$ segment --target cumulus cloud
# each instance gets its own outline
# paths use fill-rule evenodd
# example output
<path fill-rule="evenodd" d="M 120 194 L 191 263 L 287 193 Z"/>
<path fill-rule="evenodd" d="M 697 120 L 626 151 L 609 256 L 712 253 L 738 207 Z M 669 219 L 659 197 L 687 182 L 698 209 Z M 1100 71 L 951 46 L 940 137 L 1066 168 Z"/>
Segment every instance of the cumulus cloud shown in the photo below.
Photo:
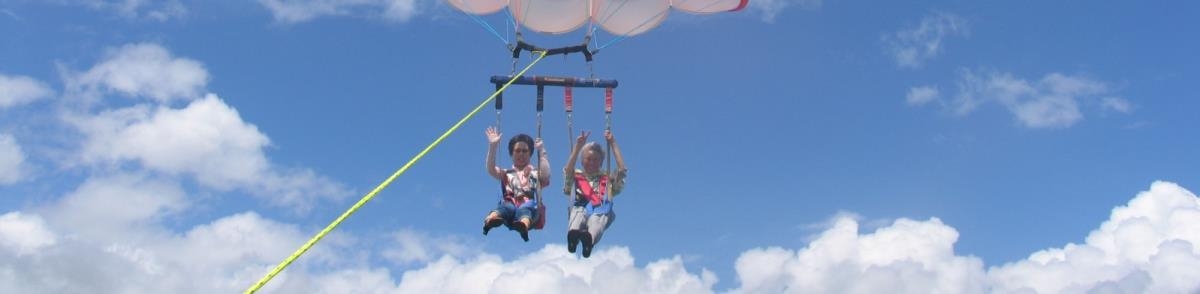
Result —
<path fill-rule="evenodd" d="M 846 216 L 840 216 L 831 227 L 823 232 L 805 248 L 796 250 L 775 247 L 748 250 L 738 258 L 735 267 L 741 286 L 731 293 L 983 293 L 985 277 L 982 261 L 977 257 L 955 255 L 952 245 L 957 241 L 958 232 L 935 218 L 925 221 L 901 219 L 872 233 L 860 235 L 858 221 Z"/>
<path fill-rule="evenodd" d="M 1173 183 L 1157 182 L 1124 205 L 1114 209 L 1109 219 L 1088 235 L 1084 244 L 1069 244 L 1036 252 L 1027 259 L 984 270 L 982 262 L 976 257 L 958 255 L 952 251 L 958 233 L 935 218 L 925 221 L 901 219 L 872 233 L 860 234 L 857 222 L 852 217 L 841 216 L 805 248 L 794 250 L 776 247 L 753 249 L 743 253 L 735 264 L 740 286 L 731 293 L 1107 293 L 1193 293 L 1200 290 L 1200 249 L 1195 246 L 1200 240 L 1200 197 Z"/>
<path fill-rule="evenodd" d="M 1146 191 L 1140 193 L 1126 205 L 1114 209 L 1109 219 L 1089 234 L 1083 244 L 1068 244 L 1064 247 L 1047 249 L 1033 253 L 1028 259 L 1008 264 L 989 270 L 989 277 L 997 293 L 1013 293 L 1035 291 L 1042 293 L 1117 293 L 1193 293 L 1200 290 L 1200 249 L 1195 245 L 1200 244 L 1200 200 L 1191 192 L 1173 183 L 1156 182 Z"/>
<path fill-rule="evenodd" d="M 188 173 L 197 177 L 200 182 L 218 188 L 227 189 L 236 184 L 251 181 L 269 167 L 261 149 L 269 144 L 269 139 L 253 125 L 243 122 L 238 113 L 215 95 L 209 94 L 205 98 L 194 101 L 184 108 L 176 109 L 163 106 L 153 107 L 146 105 L 104 111 L 94 116 L 82 117 L 72 123 L 86 135 L 81 154 L 82 161 L 90 163 L 129 160 L 137 161 L 149 169 L 174 174 Z"/>
<path fill-rule="evenodd" d="M 986 70 L 973 71 L 964 69 L 960 71 L 957 94 L 951 98 L 943 98 L 935 93 L 930 96 L 927 87 L 919 87 L 910 89 L 907 99 L 910 105 L 922 105 L 935 101 L 956 115 L 961 116 L 969 115 L 982 106 L 992 104 L 1003 106 L 1013 115 L 1014 119 L 1019 125 L 1030 128 L 1064 128 L 1072 126 L 1085 118 L 1084 111 L 1088 109 L 1112 110 L 1124 113 L 1132 112 L 1133 107 L 1130 102 L 1122 98 L 1110 96 L 1112 92 L 1105 83 L 1082 76 L 1075 76 L 1058 73 L 1050 73 L 1035 81 L 1030 81 L 1012 74 Z"/>
<path fill-rule="evenodd" d="M 167 175 L 189 177 L 204 187 L 220 191 L 241 190 L 261 197 L 276 205 L 291 207 L 302 213 L 311 209 L 316 201 L 341 199 L 350 193 L 341 185 L 308 169 L 279 167 L 272 164 L 263 151 L 270 146 L 270 140 L 254 125 L 244 121 L 236 110 L 214 94 L 204 92 L 209 75 L 201 63 L 189 59 L 176 57 L 158 44 L 132 44 L 115 49 L 88 71 L 65 77 L 76 93 L 103 107 L 105 93 L 116 93 L 132 97 L 151 98 L 140 103 L 121 108 L 86 109 L 62 114 L 63 121 L 83 134 L 78 156 L 79 165 L 106 168 L 119 168 L 134 162 L 136 168 Z M 170 102 L 178 100 L 188 101 L 186 106 L 178 107 Z"/>
<path fill-rule="evenodd" d="M 979 258 L 954 252 L 958 231 L 935 218 L 924 220 L 899 219 L 872 232 L 861 232 L 859 221 L 848 215 L 839 215 L 803 249 L 757 248 L 744 251 L 734 264 L 738 285 L 727 293 L 1189 293 L 1200 290 L 1200 251 L 1193 245 L 1200 241 L 1200 198 L 1177 185 L 1159 181 L 1124 205 L 1113 210 L 1111 217 L 1088 236 L 1085 243 L 1037 251 L 1027 259 L 986 269 Z M 93 180 L 122 188 L 104 188 L 98 183 L 86 184 L 54 207 L 71 207 L 78 199 L 142 193 L 127 199 L 153 202 L 152 207 L 85 214 L 79 217 L 97 220 L 149 220 L 106 228 L 113 234 L 127 236 L 138 230 L 165 232 L 138 238 L 95 238 L 80 233 L 82 223 L 57 220 L 78 210 L 48 209 L 41 215 L 15 211 L 0 216 L 0 291 L 16 293 L 100 292 L 107 293 L 224 293 L 244 290 L 304 241 L 310 232 L 251 213 L 239 213 L 172 233 L 162 225 L 161 216 L 176 195 L 153 199 L 157 193 L 175 194 L 176 189 L 150 178 L 128 176 Z M 586 260 L 567 253 L 562 244 L 552 244 L 512 259 L 472 250 L 428 250 L 457 237 L 433 237 L 423 232 L 402 229 L 380 254 L 401 253 L 398 262 L 418 262 L 416 267 L 394 273 L 385 266 L 342 261 L 361 253 L 358 241 L 322 243 L 268 284 L 263 293 L 341 293 L 353 288 L 356 293 L 710 293 L 718 279 L 711 271 L 689 272 L 679 256 L 637 265 L 629 248 L 608 245 Z"/>
<path fill-rule="evenodd" d="M 785 9 L 793 6 L 797 6 L 803 9 L 812 10 L 818 9 L 823 5 L 823 0 L 756 0 L 748 2 L 748 7 L 762 14 L 761 18 L 764 22 L 773 23 L 778 15 Z"/>
<path fill-rule="evenodd" d="M 167 174 L 190 176 L 203 186 L 222 191 L 241 189 L 263 197 L 275 204 L 293 207 L 302 212 L 311 208 L 318 199 L 338 199 L 348 194 L 345 187 L 308 169 L 286 170 L 273 167 L 263 152 L 270 140 L 253 125 L 243 121 L 235 109 L 227 105 L 217 95 L 209 94 L 181 109 L 158 106 L 141 105 L 103 111 L 95 115 L 83 115 L 66 119 L 85 135 L 80 154 L 80 160 L 85 163 L 118 166 L 125 162 L 137 162 L 142 168 Z"/>
<path fill-rule="evenodd" d="M 134 19 L 147 19 L 159 21 L 165 21 L 175 18 L 179 18 L 187 15 L 187 8 L 178 0 L 68 0 L 66 3 L 86 6 L 94 9 L 113 12 L 122 17 Z"/>
<path fill-rule="evenodd" d="M 481 248 L 471 247 L 464 244 L 470 244 L 466 238 L 455 236 L 432 236 L 424 232 L 411 229 L 402 229 L 392 234 L 391 238 L 395 244 L 382 251 L 381 255 L 396 264 L 409 264 L 418 262 L 425 263 L 429 262 L 444 255 L 459 256 L 465 256 L 482 252 Z"/>
<path fill-rule="evenodd" d="M 8 234 L 15 223 L 21 229 L 17 242 L 24 242 L 15 250 L 10 246 L 0 247 L 0 264 L 0 291 L 7 293 L 230 293 L 244 290 L 305 240 L 305 234 L 294 226 L 265 219 L 253 213 L 236 214 L 194 227 L 181 234 L 162 234 L 155 237 L 128 239 L 110 238 L 98 239 L 73 236 L 74 224 L 64 224 L 56 228 L 59 234 L 52 233 L 40 216 L 14 212 L 0 217 L 0 234 Z M 299 274 L 285 274 L 278 277 L 272 289 L 291 287 L 298 281 L 288 281 L 290 276 L 304 276 L 307 265 L 335 259 L 330 257 L 328 245 L 308 252 L 307 262 L 299 262 L 291 268 Z M 160 225 L 144 224 L 122 228 L 111 228 L 116 235 L 137 235 L 128 231 L 161 230 Z M 43 237 L 30 237 L 29 231 L 43 231 Z M 5 237 L 0 243 L 11 242 Z M 60 215 L 45 216 L 52 219 Z"/>
<path fill-rule="evenodd" d="M 883 38 L 888 52 L 896 61 L 897 65 L 903 68 L 920 68 L 925 62 L 938 56 L 943 50 L 943 42 L 945 38 L 956 36 L 967 36 L 969 32 L 969 24 L 965 19 L 954 14 L 938 12 L 923 18 L 917 26 L 902 29 L 892 35 L 888 35 Z"/>
<path fill-rule="evenodd" d="M 415 0 L 258 0 L 258 2 L 269 10 L 277 22 L 286 23 L 297 23 L 309 21 L 320 17 L 331 16 L 355 16 L 378 17 L 386 21 L 401 22 L 408 21 L 420 11 Z"/>
<path fill-rule="evenodd" d="M 20 146 L 12 135 L 8 134 L 0 133 L 0 185 L 12 184 L 17 182 L 25 177 L 25 155 Z"/>
<path fill-rule="evenodd" d="M 148 232 L 130 230 L 129 228 L 151 226 L 158 223 L 165 217 L 183 211 L 188 205 L 185 193 L 178 183 L 171 181 L 138 174 L 116 174 L 89 178 L 74 191 L 61 198 L 48 214 L 54 216 L 53 222 L 62 227 L 71 228 L 71 232 L 85 238 L 96 240 L 118 240 L 144 237 Z"/>
<path fill-rule="evenodd" d="M 68 90 L 70 94 L 76 94 L 91 98 L 107 93 L 117 93 L 135 98 L 149 98 L 158 102 L 170 102 L 174 100 L 190 100 L 202 97 L 209 78 L 208 73 L 201 63 L 191 59 L 174 57 L 168 50 L 157 44 L 143 43 L 127 45 L 111 50 L 106 54 L 105 59 L 84 73 L 67 76 Z"/>
<path fill-rule="evenodd" d="M 160 223 L 141 223 L 107 229 L 119 236 L 144 235 L 140 238 L 92 238 L 71 233 L 57 234 L 37 215 L 13 212 L 0 217 L 0 246 L 0 290 L 13 293 L 97 292 L 102 293 L 226 293 L 244 290 L 300 245 L 311 232 L 303 232 L 295 225 L 276 222 L 252 213 L 241 213 L 189 228 L 185 232 L 145 235 L 130 231 L 164 231 Z M 706 270 L 698 274 L 689 273 L 679 257 L 654 261 L 639 268 L 628 248 L 612 246 L 599 250 L 588 260 L 568 253 L 562 245 L 551 245 L 511 260 L 484 253 L 440 253 L 413 269 L 394 274 L 385 267 L 343 261 L 345 256 L 358 254 L 352 247 L 363 244 L 326 242 L 314 248 L 263 288 L 263 293 L 344 293 L 352 289 L 356 293 L 528 293 L 533 290 L 542 293 L 714 293 L 711 289 L 717 280 L 714 274 Z M 59 222 L 55 229 L 61 232 L 75 232 L 81 223 Z M 47 210 L 50 218 L 61 217 L 65 210 Z M 110 218 L 93 214 L 80 217 L 104 220 Z M 146 215 L 140 212 L 125 211 L 111 214 Z"/>
<path fill-rule="evenodd" d="M 580 259 L 568 253 L 562 245 L 548 245 L 540 250 L 507 262 L 495 256 L 485 254 L 467 260 L 446 255 L 422 268 L 404 272 L 396 289 L 398 293 L 713 293 L 711 289 L 718 279 L 710 271 L 704 270 L 699 274 L 687 272 L 680 257 L 651 262 L 640 268 L 634 265 L 634 259 L 627 248 L 614 246 L 597 251 L 588 259 Z"/>
<path fill-rule="evenodd" d="M 19 212 L 10 212 L 0 216 L 0 247 L 19 256 L 31 254 L 38 251 L 42 248 L 54 245 L 57 241 L 57 236 L 47 228 L 43 219 L 36 215 L 24 215 Z"/>
<path fill-rule="evenodd" d="M 0 110 L 21 105 L 51 96 L 54 93 L 46 85 L 39 81 L 29 77 L 21 76 L 11 76 L 0 74 Z"/>

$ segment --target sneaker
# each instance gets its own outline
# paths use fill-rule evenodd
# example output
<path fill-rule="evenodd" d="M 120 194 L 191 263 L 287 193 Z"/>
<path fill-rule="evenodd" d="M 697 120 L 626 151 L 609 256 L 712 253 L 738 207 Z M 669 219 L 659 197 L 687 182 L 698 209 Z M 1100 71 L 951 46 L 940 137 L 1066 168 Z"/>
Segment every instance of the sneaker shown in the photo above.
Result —
<path fill-rule="evenodd" d="M 583 232 L 576 230 L 570 230 L 567 235 L 568 243 L 568 252 L 572 254 L 576 252 L 576 248 L 579 242 L 579 237 Z"/>
<path fill-rule="evenodd" d="M 582 256 L 585 258 L 589 258 L 594 245 L 591 234 L 584 231 L 580 236 L 580 240 L 582 244 Z"/>

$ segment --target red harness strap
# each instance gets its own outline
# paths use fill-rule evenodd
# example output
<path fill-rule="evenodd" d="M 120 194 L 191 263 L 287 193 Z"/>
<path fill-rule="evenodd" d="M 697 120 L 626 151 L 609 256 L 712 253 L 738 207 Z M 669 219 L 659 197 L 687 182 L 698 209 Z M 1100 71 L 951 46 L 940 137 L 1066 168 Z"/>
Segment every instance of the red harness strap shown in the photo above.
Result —
<path fill-rule="evenodd" d="M 593 206 L 599 206 L 604 199 L 604 197 L 606 192 L 608 176 L 606 175 L 602 175 L 599 180 L 599 191 L 593 189 L 586 177 L 580 173 L 576 172 L 575 175 L 576 186 L 580 188 L 580 193 L 584 197 L 588 199 Z"/>

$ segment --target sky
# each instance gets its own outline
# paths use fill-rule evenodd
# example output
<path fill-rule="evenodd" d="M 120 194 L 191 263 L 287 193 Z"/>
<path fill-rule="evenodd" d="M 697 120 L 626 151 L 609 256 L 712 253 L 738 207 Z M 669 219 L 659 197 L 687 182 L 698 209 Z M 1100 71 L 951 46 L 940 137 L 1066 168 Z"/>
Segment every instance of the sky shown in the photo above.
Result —
<path fill-rule="evenodd" d="M 485 173 L 486 128 L 500 122 L 503 135 L 538 134 L 532 87 L 515 86 L 507 92 L 501 116 L 489 104 L 264 287 L 260 293 L 1029 293 L 1187 293 L 1200 291 L 1200 173 L 1196 83 L 1200 61 L 1195 21 L 1200 5 L 1188 2 L 972 1 L 898 1 L 751 0 L 744 11 L 697 16 L 673 11 L 659 27 L 629 39 L 598 32 L 594 45 L 605 45 L 589 68 L 579 55 L 546 57 L 529 74 L 617 79 L 611 125 L 629 168 L 628 184 L 616 201 L 617 219 L 589 259 L 565 251 L 566 203 L 557 173 L 546 192 L 547 224 L 526 243 L 509 230 L 480 235 L 482 219 L 498 200 L 496 182 Z M 505 43 L 515 39 L 503 13 L 479 18 L 497 33 L 437 0 L 295 0 L 211 1 L 0 0 L 0 293 L 227 293 L 244 291 L 492 94 L 489 76 L 510 74 L 514 65 Z M 571 141 L 559 88 L 548 88 L 541 130 L 553 171 L 563 168 Z M 572 132 L 591 130 L 596 141 L 605 126 L 601 90 L 576 88 Z M 526 39 L 545 47 L 579 44 L 582 32 L 551 36 L 526 32 Z M 534 61 L 525 53 L 518 66 Z"/>

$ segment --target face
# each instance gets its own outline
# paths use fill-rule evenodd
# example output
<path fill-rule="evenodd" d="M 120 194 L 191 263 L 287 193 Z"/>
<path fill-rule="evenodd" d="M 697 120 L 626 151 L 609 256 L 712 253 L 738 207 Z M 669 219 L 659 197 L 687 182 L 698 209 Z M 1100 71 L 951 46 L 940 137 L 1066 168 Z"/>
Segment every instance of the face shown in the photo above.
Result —
<path fill-rule="evenodd" d="M 600 158 L 600 156 L 604 155 L 593 151 L 589 149 L 583 152 L 583 158 L 582 162 L 585 172 L 595 172 L 599 171 L 602 161 Z"/>
<path fill-rule="evenodd" d="M 514 166 L 521 167 L 527 165 L 529 161 L 531 153 L 531 149 L 526 142 L 518 142 L 514 145 L 511 156 L 513 161 Z"/>

